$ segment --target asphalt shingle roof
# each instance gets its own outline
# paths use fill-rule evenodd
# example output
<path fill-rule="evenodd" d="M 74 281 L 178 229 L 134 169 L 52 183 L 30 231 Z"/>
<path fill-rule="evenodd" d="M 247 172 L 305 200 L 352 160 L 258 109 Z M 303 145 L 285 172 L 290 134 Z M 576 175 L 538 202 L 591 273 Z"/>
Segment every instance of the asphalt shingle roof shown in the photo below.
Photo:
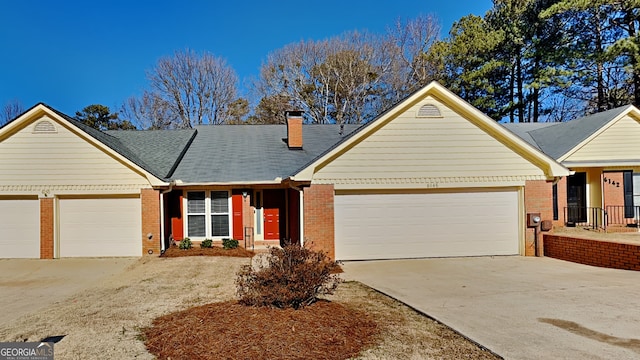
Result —
<path fill-rule="evenodd" d="M 196 130 L 192 129 L 186 129 L 182 130 L 158 130 L 136 131 L 126 131 L 118 130 L 106 131 L 106 134 L 118 139 L 121 144 L 137 154 L 140 159 L 147 165 L 147 170 L 154 174 L 158 174 L 160 178 L 170 178 L 178 163 L 191 142 L 196 135 Z"/>
<path fill-rule="evenodd" d="M 192 183 L 215 182 L 249 182 L 272 181 L 278 178 L 287 178 L 303 165 L 308 163 L 343 139 L 347 134 L 355 129 L 358 125 L 345 125 L 342 136 L 339 125 L 303 125 L 303 150 L 290 150 L 282 139 L 288 134 L 286 125 L 205 125 L 196 127 L 197 135 L 171 178 Z"/>
<path fill-rule="evenodd" d="M 508 129 L 526 141 L 535 146 L 554 159 L 558 159 L 629 108 L 629 106 L 621 107 L 583 117 L 561 123 L 546 123 L 550 125 L 542 123 L 534 123 L 502 124 Z"/>

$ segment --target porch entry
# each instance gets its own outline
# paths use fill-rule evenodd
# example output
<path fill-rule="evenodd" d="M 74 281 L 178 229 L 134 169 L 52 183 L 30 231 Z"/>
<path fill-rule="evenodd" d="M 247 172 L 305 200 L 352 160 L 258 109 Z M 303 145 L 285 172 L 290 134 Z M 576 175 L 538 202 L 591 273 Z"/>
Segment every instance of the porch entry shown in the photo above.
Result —
<path fill-rule="evenodd" d="M 254 195 L 255 201 L 255 224 L 256 240 L 280 240 L 281 235 L 286 233 L 284 217 L 286 209 L 285 204 L 285 193 L 284 189 L 266 189 L 262 190 L 256 190 Z"/>
<path fill-rule="evenodd" d="M 587 212 L 586 189 L 586 172 L 578 172 L 573 175 L 567 177 L 567 212 L 566 217 L 567 225 L 574 225 L 577 223 L 582 223 L 587 222 Z"/>

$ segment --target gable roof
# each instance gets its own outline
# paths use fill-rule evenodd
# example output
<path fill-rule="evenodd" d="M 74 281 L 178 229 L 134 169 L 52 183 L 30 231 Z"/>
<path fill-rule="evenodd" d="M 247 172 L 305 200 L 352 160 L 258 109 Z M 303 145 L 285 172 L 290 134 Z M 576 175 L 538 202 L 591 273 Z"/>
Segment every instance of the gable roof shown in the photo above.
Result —
<path fill-rule="evenodd" d="M 157 184 L 162 183 L 164 176 L 141 158 L 137 152 L 123 144 L 119 139 L 108 134 L 88 126 L 65 114 L 43 103 L 38 103 L 0 128 L 0 133 L 14 127 L 19 126 L 23 122 L 45 114 L 71 126 L 81 133 L 90 138 L 95 140 L 95 144 L 123 160 L 138 170 L 151 176 L 150 180 Z"/>
<path fill-rule="evenodd" d="M 434 81 L 410 95 L 357 130 L 300 169 L 292 176 L 292 180 L 311 180 L 315 172 L 352 147 L 366 138 L 411 107 L 429 96 L 432 96 L 453 109 L 469 121 L 501 142 L 532 163 L 542 169 L 549 178 L 569 175 L 569 170 L 552 159 L 541 151 L 536 145 L 526 141 L 505 128 L 489 117 L 438 83 Z"/>
<path fill-rule="evenodd" d="M 526 141 L 533 140 L 533 144 L 545 153 L 556 160 L 560 160 L 586 141 L 605 129 L 608 125 L 634 108 L 629 105 L 560 123 L 507 123 L 502 125 Z"/>
<path fill-rule="evenodd" d="M 340 135 L 340 125 L 303 125 L 303 148 L 299 150 L 290 150 L 282 139 L 288 135 L 286 125 L 202 125 L 196 127 L 198 134 L 180 162 L 171 178 L 186 183 L 198 184 L 233 183 L 277 183 L 293 174 L 300 166 L 312 160 L 343 139 L 346 135 Z M 358 125 L 345 125 L 343 133 L 347 133 L 355 129 Z"/>

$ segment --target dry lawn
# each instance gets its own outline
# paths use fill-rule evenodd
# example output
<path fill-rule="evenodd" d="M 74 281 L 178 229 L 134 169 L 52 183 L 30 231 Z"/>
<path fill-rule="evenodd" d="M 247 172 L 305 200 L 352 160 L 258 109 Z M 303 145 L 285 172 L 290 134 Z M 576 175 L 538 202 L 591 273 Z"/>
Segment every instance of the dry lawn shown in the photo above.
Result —
<path fill-rule="evenodd" d="M 621 232 L 608 232 L 593 230 L 581 227 L 558 227 L 553 229 L 553 234 L 569 236 L 573 236 L 581 238 L 604 241 L 612 241 L 636 244 L 640 241 L 640 232 L 635 231 Z"/>
<path fill-rule="evenodd" d="M 55 345 L 55 359 L 154 359 L 142 342 L 143 329 L 151 326 L 153 320 L 157 317 L 196 306 L 233 300 L 235 293 L 234 281 L 236 273 L 240 266 L 249 263 L 249 258 L 213 257 L 197 257 L 165 258 L 142 258 L 120 275 L 108 279 L 88 290 L 83 291 L 40 312 L 28 315 L 6 324 L 0 325 L 0 340 L 5 341 L 38 341 L 45 337 L 65 335 L 63 339 Z M 365 312 L 379 324 L 380 332 L 374 345 L 361 353 L 360 359 L 495 359 L 496 357 L 463 338 L 445 326 L 437 323 L 394 301 L 358 283 L 344 283 L 330 300 Z M 296 342 L 296 330 L 285 334 L 271 334 L 278 337 L 284 342 Z M 234 349 L 229 349 L 228 358 L 235 358 Z M 202 342 L 206 344 L 207 338 L 201 338 Z M 184 329 L 185 334 L 193 329 Z"/>

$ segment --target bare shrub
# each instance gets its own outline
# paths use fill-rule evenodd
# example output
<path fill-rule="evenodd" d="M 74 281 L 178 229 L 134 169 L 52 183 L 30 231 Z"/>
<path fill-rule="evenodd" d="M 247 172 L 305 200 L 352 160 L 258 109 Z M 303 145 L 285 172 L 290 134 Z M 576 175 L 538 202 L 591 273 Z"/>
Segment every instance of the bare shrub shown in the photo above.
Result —
<path fill-rule="evenodd" d="M 332 295 L 341 280 L 338 276 L 334 274 L 339 267 L 337 263 L 330 260 L 324 252 L 318 252 L 296 245 L 288 245 L 282 248 L 270 248 L 269 253 L 265 260 L 253 265 L 245 265 L 237 272 L 236 285 L 237 294 L 241 304 L 252 306 L 268 306 L 280 308 L 291 308 L 298 309 L 316 302 L 319 295 Z"/>

